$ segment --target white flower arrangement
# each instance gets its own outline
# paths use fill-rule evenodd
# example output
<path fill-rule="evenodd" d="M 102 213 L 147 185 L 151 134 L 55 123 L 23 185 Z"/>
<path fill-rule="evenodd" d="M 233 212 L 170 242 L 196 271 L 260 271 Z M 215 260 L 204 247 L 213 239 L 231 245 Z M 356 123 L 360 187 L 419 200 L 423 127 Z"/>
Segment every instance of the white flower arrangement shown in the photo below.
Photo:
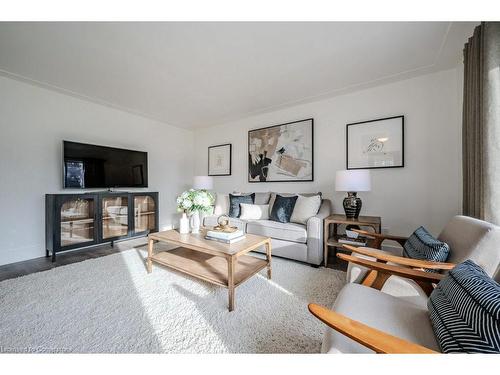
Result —
<path fill-rule="evenodd" d="M 209 213 L 210 212 L 214 203 L 214 197 L 210 193 L 205 190 L 199 190 L 191 189 L 184 192 L 177 197 L 177 211 L 181 212 L 191 213 L 196 211 Z"/>

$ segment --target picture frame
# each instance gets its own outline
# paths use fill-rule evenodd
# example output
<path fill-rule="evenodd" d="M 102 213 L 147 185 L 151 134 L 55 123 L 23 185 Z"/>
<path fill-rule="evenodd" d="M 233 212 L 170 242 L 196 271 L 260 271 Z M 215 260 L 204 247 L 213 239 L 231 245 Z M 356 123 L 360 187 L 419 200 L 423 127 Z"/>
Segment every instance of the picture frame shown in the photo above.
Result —
<path fill-rule="evenodd" d="M 232 172 L 232 144 L 221 144 L 221 145 L 208 146 L 208 176 L 230 176 Z"/>
<path fill-rule="evenodd" d="M 305 119 L 251 130 L 248 131 L 248 182 L 252 183 L 265 182 L 310 182 L 314 180 L 314 118 Z"/>
<path fill-rule="evenodd" d="M 405 163 L 404 156 L 404 115 L 395 116 L 347 124 L 346 125 L 346 169 L 350 170 L 359 169 L 403 168 Z"/>

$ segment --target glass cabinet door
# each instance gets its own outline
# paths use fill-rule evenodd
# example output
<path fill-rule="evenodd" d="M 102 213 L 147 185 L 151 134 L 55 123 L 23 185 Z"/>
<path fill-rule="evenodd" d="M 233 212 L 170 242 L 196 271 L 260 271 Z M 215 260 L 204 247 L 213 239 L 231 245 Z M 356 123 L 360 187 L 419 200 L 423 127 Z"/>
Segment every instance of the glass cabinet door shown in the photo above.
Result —
<path fill-rule="evenodd" d="M 114 197 L 102 197 L 102 238 L 107 239 L 116 237 L 125 236 L 128 234 L 128 198 L 125 196 L 120 196 Z"/>
<path fill-rule="evenodd" d="M 63 203 L 60 210 L 61 220 L 61 235 L 60 242 L 62 247 L 75 245 L 86 242 L 92 242 L 95 240 L 94 235 L 94 218 L 95 200 L 92 198 L 74 198 Z"/>
<path fill-rule="evenodd" d="M 154 199 L 150 196 L 146 195 L 142 196 L 134 196 L 134 229 L 135 233 L 150 231 L 154 230 L 156 225 L 155 220 L 155 203 Z"/>

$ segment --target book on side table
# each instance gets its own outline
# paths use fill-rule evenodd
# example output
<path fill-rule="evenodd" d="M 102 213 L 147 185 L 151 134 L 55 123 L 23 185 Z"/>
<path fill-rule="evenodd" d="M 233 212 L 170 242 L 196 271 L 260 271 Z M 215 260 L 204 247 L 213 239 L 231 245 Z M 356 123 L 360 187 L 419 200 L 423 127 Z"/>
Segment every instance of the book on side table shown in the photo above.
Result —
<path fill-rule="evenodd" d="M 358 246 L 366 246 L 367 242 L 367 238 L 366 237 L 358 236 L 357 238 L 353 238 L 346 235 L 339 235 L 338 238 L 338 242 L 340 243 L 353 245 Z"/>
<path fill-rule="evenodd" d="M 209 230 L 205 235 L 205 239 L 210 240 L 212 240 L 220 242 L 229 244 L 237 242 L 245 238 L 243 231 L 239 230 L 232 232 L 213 231 Z"/>

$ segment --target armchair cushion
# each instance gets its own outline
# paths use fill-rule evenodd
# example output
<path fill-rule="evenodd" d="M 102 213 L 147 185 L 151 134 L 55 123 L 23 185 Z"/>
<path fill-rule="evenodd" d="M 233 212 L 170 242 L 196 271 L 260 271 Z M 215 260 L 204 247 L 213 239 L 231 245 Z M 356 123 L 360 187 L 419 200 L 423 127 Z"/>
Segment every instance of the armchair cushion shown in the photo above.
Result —
<path fill-rule="evenodd" d="M 432 293 L 427 303 L 434 332 L 437 338 L 442 351 L 446 353 L 500 353 L 500 285 L 492 279 L 474 262 L 468 260 L 456 266 L 449 272 L 448 276 L 441 281 Z"/>
<path fill-rule="evenodd" d="M 403 249 L 403 256 L 411 258 L 431 261 L 446 262 L 450 252 L 449 246 L 445 243 L 434 238 L 425 228 L 421 226 L 411 235 L 405 243 Z"/>
<path fill-rule="evenodd" d="M 500 253 L 499 249 L 500 239 L 500 227 L 491 223 L 481 220 L 465 216 L 457 215 L 450 220 L 438 237 L 438 239 L 448 244 L 451 250 L 448 262 L 454 263 L 458 264 L 468 259 L 472 260 L 484 270 L 488 275 L 492 277 L 498 282 L 500 282 Z"/>
<path fill-rule="evenodd" d="M 374 289 L 356 284 L 347 284 L 340 291 L 333 306 L 332 310 L 362 323 L 390 334 L 434 350 L 439 350 L 425 306 L 418 306 Z M 372 353 L 374 352 L 331 328 L 327 328 L 323 341 L 322 348 L 323 353 Z"/>

